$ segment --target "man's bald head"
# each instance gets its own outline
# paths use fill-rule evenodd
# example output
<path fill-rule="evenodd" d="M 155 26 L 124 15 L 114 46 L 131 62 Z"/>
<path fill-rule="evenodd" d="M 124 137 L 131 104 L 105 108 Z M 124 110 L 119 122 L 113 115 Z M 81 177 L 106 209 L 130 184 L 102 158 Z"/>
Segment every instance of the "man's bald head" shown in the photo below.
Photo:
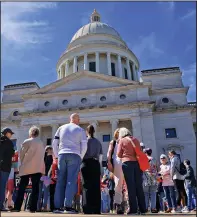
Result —
<path fill-rule="evenodd" d="M 79 125 L 80 119 L 78 114 L 76 113 L 75 113 L 71 115 L 70 118 L 70 122 L 75 124 L 78 125 Z"/>

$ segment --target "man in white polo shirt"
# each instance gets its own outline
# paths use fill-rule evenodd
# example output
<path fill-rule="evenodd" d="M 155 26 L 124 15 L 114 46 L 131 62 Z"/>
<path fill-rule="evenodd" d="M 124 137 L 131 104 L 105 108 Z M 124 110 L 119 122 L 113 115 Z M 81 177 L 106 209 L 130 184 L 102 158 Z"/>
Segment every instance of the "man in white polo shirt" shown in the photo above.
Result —
<path fill-rule="evenodd" d="M 87 150 L 87 139 L 85 131 L 79 126 L 80 119 L 78 114 L 75 113 L 70 116 L 70 123 L 63 125 L 59 127 L 54 137 L 53 144 L 52 144 L 55 157 L 58 158 L 58 172 L 57 183 L 55 193 L 55 213 L 64 213 L 75 214 L 78 212 L 72 208 L 72 203 L 77 187 L 77 179 L 80 168 L 81 162 Z"/>

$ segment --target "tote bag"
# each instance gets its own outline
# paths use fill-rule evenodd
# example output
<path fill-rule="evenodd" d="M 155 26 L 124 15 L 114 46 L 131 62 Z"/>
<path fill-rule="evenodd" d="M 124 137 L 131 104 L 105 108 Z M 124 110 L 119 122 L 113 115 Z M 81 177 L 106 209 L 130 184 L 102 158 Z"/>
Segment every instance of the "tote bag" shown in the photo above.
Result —
<path fill-rule="evenodd" d="M 133 140 L 128 137 L 126 137 L 131 143 L 136 153 L 137 158 L 140 168 L 143 172 L 150 168 L 150 166 L 148 158 L 144 152 L 142 152 L 140 148 L 136 147 L 136 146 L 133 141 Z"/>

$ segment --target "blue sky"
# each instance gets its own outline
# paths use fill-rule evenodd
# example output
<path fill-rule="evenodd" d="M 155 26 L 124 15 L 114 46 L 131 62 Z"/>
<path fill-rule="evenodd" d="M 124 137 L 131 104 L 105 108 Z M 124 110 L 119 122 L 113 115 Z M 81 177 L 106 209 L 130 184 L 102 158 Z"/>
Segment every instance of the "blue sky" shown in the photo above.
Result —
<path fill-rule="evenodd" d="M 56 80 L 57 76 L 56 71 L 56 64 L 60 56 L 66 48 L 74 33 L 83 25 L 88 24 L 90 15 L 95 7 L 101 15 L 101 21 L 110 25 L 115 28 L 126 42 L 130 49 L 135 53 L 139 60 L 141 66 L 140 70 L 164 67 L 179 66 L 183 74 L 183 80 L 185 85 L 190 86 L 190 90 L 188 96 L 188 101 L 196 101 L 196 2 L 162 2 L 87 2 L 83 3 L 79 2 L 43 2 L 37 3 L 29 2 L 13 3 L 9 2 L 3 3 L 1 8 L 2 18 L 1 24 L 2 60 L 2 86 L 9 84 L 36 81 L 41 87 Z"/>

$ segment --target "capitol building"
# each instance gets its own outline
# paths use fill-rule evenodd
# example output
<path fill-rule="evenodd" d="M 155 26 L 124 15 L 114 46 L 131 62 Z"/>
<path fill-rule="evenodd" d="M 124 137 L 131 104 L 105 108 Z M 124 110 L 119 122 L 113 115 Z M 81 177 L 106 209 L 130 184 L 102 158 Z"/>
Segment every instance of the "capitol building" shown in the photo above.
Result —
<path fill-rule="evenodd" d="M 75 113 L 79 113 L 81 121 L 80 126 L 85 128 L 91 123 L 95 128 L 96 132 L 96 136 L 102 143 L 105 161 L 109 143 L 113 136 L 115 129 L 123 126 L 127 128 L 147 147 L 152 148 L 154 156 L 158 159 L 161 153 L 167 154 L 169 149 L 175 149 L 180 156 L 182 160 L 186 158 L 190 159 L 195 169 L 196 153 L 196 103 L 187 103 L 187 95 L 189 88 L 183 85 L 181 68 L 174 67 L 140 70 L 140 64 L 139 60 L 114 28 L 102 22 L 100 14 L 94 9 L 90 19 L 90 23 L 81 27 L 72 38 L 66 49 L 60 57 L 57 63 L 56 69 L 57 73 L 57 80 L 41 88 L 36 82 L 12 84 L 5 86 L 3 91 L 1 109 L 1 127 L 9 127 L 15 132 L 13 139 L 19 150 L 21 144 L 28 136 L 28 131 L 31 126 L 35 125 L 39 127 L 41 131 L 41 138 L 46 145 L 51 145 L 55 133 L 59 126 L 68 123 L 70 114 Z"/>

